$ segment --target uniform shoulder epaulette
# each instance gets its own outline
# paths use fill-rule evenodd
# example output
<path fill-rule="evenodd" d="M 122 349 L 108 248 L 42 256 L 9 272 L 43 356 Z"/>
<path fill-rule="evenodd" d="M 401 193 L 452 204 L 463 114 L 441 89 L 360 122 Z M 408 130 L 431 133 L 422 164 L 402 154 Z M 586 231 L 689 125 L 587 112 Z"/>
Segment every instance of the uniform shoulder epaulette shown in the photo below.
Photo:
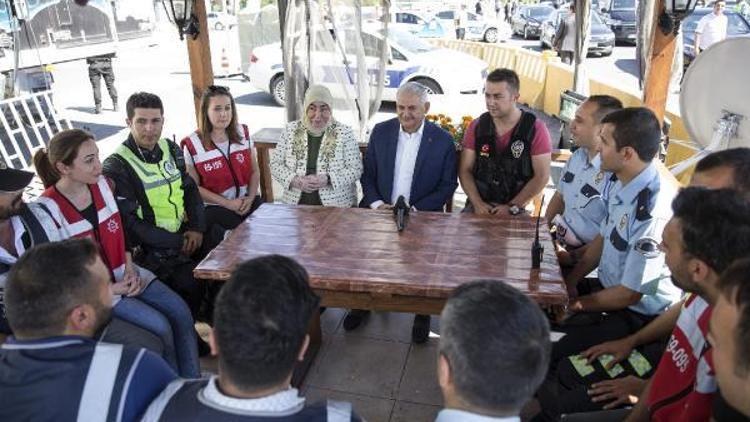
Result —
<path fill-rule="evenodd" d="M 651 190 L 648 188 L 644 188 L 639 192 L 637 197 L 636 216 L 636 220 L 640 221 L 644 221 L 652 218 L 650 213 L 649 204 L 651 196 Z"/>

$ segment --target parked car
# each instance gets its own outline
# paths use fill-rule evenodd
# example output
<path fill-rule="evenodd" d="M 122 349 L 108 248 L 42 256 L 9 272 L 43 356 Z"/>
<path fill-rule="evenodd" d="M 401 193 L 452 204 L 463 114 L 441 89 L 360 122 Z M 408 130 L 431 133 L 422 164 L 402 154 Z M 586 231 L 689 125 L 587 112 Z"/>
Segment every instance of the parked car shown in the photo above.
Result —
<path fill-rule="evenodd" d="M 496 22 L 489 21 L 485 19 L 480 15 L 467 11 L 468 20 L 465 35 L 465 40 L 473 40 L 482 41 L 490 43 L 494 43 L 502 39 Z M 455 27 L 456 11 L 447 9 L 436 13 L 435 16 L 447 31 L 449 36 L 455 35 Z"/>
<path fill-rule="evenodd" d="M 542 23 L 557 10 L 549 6 L 522 6 L 511 18 L 511 30 L 513 34 L 522 35 L 524 39 L 527 39 L 540 36 Z"/>
<path fill-rule="evenodd" d="M 409 11 L 391 11 L 390 27 L 409 32 L 421 38 L 436 38 L 443 37 L 451 33 L 435 16 L 425 16 Z"/>
<path fill-rule="evenodd" d="M 634 43 L 636 42 L 636 23 L 637 19 L 636 12 L 636 0 L 612 0 L 609 9 L 602 8 L 602 16 L 605 24 L 609 25 L 615 34 L 616 41 Z"/>
<path fill-rule="evenodd" d="M 222 30 L 226 29 L 230 29 L 237 25 L 237 18 L 236 16 L 221 12 L 207 12 L 207 24 L 209 29 Z"/>
<path fill-rule="evenodd" d="M 397 88 L 409 81 L 417 81 L 424 85 L 432 94 L 481 94 L 488 71 L 486 63 L 478 58 L 458 51 L 431 46 L 410 33 L 396 29 L 388 29 L 388 42 L 390 49 L 389 59 L 384 77 L 384 88 L 382 96 L 383 101 L 395 101 Z M 252 53 L 247 73 L 252 84 L 257 88 L 272 95 L 278 105 L 284 105 L 284 83 L 281 45 L 277 42 L 255 48 Z M 361 34 L 367 58 L 375 58 L 378 54 L 378 47 L 383 41 L 382 33 L 374 30 L 364 29 Z M 338 32 L 344 46 L 347 57 L 353 62 L 355 57 L 354 44 L 346 41 L 353 38 L 353 30 L 345 29 Z M 341 58 L 322 57 L 318 63 L 342 63 Z M 323 80 L 322 84 L 329 84 L 334 96 L 339 88 L 333 80 Z M 356 73 L 356 69 L 350 69 L 350 73 Z M 378 75 L 370 74 L 373 79 Z M 331 75 L 335 72 L 324 72 Z"/>
<path fill-rule="evenodd" d="M 589 55 L 593 54 L 604 56 L 608 56 L 612 54 L 615 43 L 615 34 L 608 26 L 604 24 L 599 14 L 592 10 L 591 15 L 591 33 L 588 50 Z M 546 20 L 542 24 L 540 39 L 541 49 L 553 48 L 554 37 L 562 21 L 569 11 L 565 10 L 559 10 L 554 13 Z"/>
<path fill-rule="evenodd" d="M 712 8 L 700 8 L 695 10 L 682 22 L 683 34 L 683 51 L 684 63 L 685 69 L 695 58 L 694 42 L 695 38 L 695 30 L 700 19 L 707 14 L 712 12 Z M 724 14 L 728 17 L 727 33 L 727 37 L 750 36 L 750 22 L 738 13 L 725 9 Z"/>

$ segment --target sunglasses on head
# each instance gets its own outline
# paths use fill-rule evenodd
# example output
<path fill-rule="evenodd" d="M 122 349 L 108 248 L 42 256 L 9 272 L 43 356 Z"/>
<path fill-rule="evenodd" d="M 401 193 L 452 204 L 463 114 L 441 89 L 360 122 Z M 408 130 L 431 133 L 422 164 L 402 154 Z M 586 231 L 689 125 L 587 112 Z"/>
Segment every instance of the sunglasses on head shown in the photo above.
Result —
<path fill-rule="evenodd" d="M 229 88 L 225 86 L 215 85 L 211 85 L 206 88 L 210 92 L 229 93 Z"/>

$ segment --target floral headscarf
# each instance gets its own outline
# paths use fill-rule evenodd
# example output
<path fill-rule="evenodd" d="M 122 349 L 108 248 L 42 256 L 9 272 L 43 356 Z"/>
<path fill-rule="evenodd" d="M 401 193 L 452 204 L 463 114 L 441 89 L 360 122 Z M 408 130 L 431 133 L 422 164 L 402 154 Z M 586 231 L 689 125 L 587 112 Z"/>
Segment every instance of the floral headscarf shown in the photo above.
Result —
<path fill-rule="evenodd" d="M 307 114 L 308 107 L 315 102 L 322 102 L 328 105 L 332 111 L 333 105 L 333 98 L 328 88 L 322 85 L 310 85 L 305 95 L 303 109 L 303 117 L 302 121 L 303 125 L 309 132 L 313 133 L 312 126 Z M 328 122 L 325 128 L 323 128 L 323 132 L 329 128 L 334 120 L 332 115 L 331 118 Z"/>

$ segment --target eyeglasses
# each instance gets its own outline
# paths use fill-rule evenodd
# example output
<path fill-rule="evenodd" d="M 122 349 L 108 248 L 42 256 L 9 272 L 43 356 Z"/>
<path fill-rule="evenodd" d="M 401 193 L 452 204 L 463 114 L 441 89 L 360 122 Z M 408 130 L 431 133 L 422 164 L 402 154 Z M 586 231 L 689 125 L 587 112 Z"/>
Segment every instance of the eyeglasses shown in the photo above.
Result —
<path fill-rule="evenodd" d="M 211 85 L 206 88 L 210 92 L 227 93 L 227 95 L 230 91 L 230 89 L 229 88 L 225 86 L 215 85 Z"/>

